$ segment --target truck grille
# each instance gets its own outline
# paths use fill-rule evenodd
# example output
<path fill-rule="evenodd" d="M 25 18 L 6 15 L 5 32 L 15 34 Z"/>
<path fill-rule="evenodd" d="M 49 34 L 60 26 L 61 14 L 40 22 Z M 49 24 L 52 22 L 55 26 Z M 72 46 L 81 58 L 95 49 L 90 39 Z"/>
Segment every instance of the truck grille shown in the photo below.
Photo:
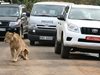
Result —
<path fill-rule="evenodd" d="M 82 27 L 81 30 L 82 35 L 83 34 L 96 35 L 100 35 L 100 28 L 92 28 Z"/>
<path fill-rule="evenodd" d="M 9 26 L 9 22 L 1 22 L 0 27 L 8 27 Z"/>
<path fill-rule="evenodd" d="M 56 29 L 56 25 L 37 25 L 37 28 L 42 29 Z"/>
<path fill-rule="evenodd" d="M 3 38 L 4 37 L 6 33 L 7 32 L 0 31 L 0 39 L 2 35 Z"/>
<path fill-rule="evenodd" d="M 0 38 L 4 38 L 5 35 L 8 28 L 9 28 L 9 22 L 1 22 L 0 27 L 1 30 L 2 28 L 7 29 L 4 31 L 0 30 Z"/>

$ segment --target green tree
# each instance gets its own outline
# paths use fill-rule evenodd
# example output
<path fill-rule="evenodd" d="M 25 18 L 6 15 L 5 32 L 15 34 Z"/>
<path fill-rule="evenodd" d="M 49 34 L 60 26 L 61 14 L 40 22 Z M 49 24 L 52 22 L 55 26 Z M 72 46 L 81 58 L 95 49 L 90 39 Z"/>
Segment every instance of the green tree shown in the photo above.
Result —
<path fill-rule="evenodd" d="M 38 1 L 52 1 L 52 0 L 3 0 L 7 2 L 12 1 L 13 3 L 21 3 L 21 4 L 25 4 L 28 10 L 31 11 L 31 9 L 33 5 L 33 3 L 38 2 Z M 72 2 L 72 3 L 76 3 L 76 4 L 91 4 L 91 5 L 100 5 L 100 0 L 55 0 L 56 1 Z M 53 0 L 54 1 L 54 0 Z"/>

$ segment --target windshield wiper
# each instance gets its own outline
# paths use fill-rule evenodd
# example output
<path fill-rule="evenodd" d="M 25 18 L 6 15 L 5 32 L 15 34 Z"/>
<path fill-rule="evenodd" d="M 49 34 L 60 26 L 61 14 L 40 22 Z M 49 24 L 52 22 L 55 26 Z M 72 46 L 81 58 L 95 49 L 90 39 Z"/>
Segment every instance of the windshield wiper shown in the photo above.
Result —
<path fill-rule="evenodd" d="M 91 19 L 85 18 L 87 19 L 79 19 L 82 20 L 87 20 L 96 21 L 100 21 L 100 20 L 95 19 Z"/>
<path fill-rule="evenodd" d="M 51 16 L 49 15 L 41 14 L 43 15 L 33 15 L 36 16 Z"/>
<path fill-rule="evenodd" d="M 7 16 L 10 17 L 19 17 L 17 16 Z"/>
<path fill-rule="evenodd" d="M 45 15 L 32 15 L 35 16 L 41 16 L 52 17 L 56 17 L 58 16 L 47 15 L 43 14 Z"/>

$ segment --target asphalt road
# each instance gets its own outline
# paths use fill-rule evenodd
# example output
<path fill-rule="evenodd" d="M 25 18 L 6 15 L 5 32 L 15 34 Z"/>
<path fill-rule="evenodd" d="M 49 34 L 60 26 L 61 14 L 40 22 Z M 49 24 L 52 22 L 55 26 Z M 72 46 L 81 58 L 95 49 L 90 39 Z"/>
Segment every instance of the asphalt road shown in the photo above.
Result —
<path fill-rule="evenodd" d="M 55 54 L 54 51 L 54 46 L 50 46 L 52 45 L 46 43 L 42 44 L 38 44 L 35 46 L 31 46 L 29 45 L 29 41 L 27 40 L 24 41 L 28 44 L 30 51 L 29 58 L 31 59 L 26 61 L 24 60 L 17 60 L 19 61 L 15 63 L 11 62 L 11 57 L 10 52 L 9 45 L 4 43 L 3 41 L 0 41 L 0 75 L 100 75 L 100 60 L 98 60 L 97 56 L 99 55 L 95 54 L 79 53 L 71 53 L 71 58 L 69 59 L 62 59 L 61 60 L 60 55 Z"/>

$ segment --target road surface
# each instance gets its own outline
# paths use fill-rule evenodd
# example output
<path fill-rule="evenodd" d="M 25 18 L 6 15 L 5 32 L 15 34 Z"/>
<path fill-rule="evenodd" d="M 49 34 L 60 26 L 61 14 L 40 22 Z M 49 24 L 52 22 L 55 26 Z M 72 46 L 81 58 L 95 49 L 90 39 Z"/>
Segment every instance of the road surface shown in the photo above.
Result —
<path fill-rule="evenodd" d="M 55 54 L 54 51 L 54 46 L 49 45 L 46 43 L 42 44 L 38 44 L 35 46 L 31 46 L 29 45 L 29 41 L 27 40 L 24 41 L 28 44 L 30 51 L 29 58 L 31 59 L 26 61 L 24 60 L 17 60 L 19 61 L 15 63 L 11 62 L 11 57 L 10 52 L 9 45 L 4 43 L 3 41 L 0 41 L 0 75 L 100 75 L 100 62 L 97 57 L 99 55 L 95 54 L 90 54 L 84 53 L 86 54 L 80 53 L 71 53 L 71 58 L 69 59 L 62 59 L 61 60 L 60 55 Z"/>

